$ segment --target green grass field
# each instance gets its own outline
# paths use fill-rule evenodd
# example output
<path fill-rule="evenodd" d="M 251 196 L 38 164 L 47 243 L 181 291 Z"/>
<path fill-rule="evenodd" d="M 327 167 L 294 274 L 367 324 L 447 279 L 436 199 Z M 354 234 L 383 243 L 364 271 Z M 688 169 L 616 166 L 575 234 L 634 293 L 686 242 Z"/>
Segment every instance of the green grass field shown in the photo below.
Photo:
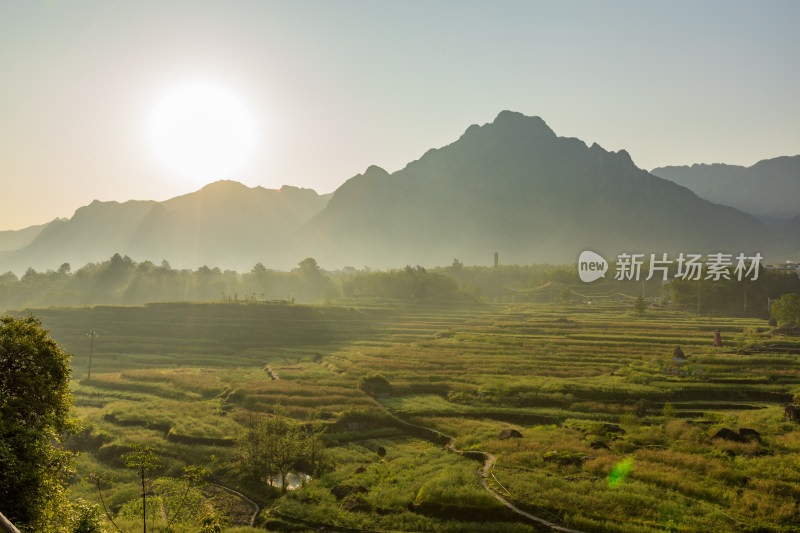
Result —
<path fill-rule="evenodd" d="M 156 304 L 140 307 L 51 308 L 33 311 L 60 344 L 73 354 L 75 409 L 86 427 L 71 485 L 73 497 L 98 502 L 97 491 L 82 478 L 96 470 L 117 476 L 103 496 L 114 511 L 136 496 L 135 478 L 119 457 L 135 443 L 152 445 L 161 459 L 160 476 L 175 476 L 183 465 L 204 465 L 217 483 L 251 496 L 262 508 L 258 523 L 274 530 L 326 529 L 429 531 L 540 531 L 543 527 L 505 508 L 481 486 L 481 461 L 450 452 L 424 432 L 413 432 L 386 414 L 454 436 L 457 449 L 487 451 L 498 457 L 487 482 L 499 495 L 522 510 L 565 527 L 587 531 L 799 531 L 800 514 L 800 425 L 784 422 L 782 405 L 800 391 L 800 356 L 780 349 L 793 341 L 772 336 L 765 320 L 697 316 L 666 309 L 649 309 L 642 315 L 633 314 L 630 304 L 582 305 L 487 303 L 422 305 L 390 300 L 340 300 L 325 306 L 256 303 Z M 285 496 L 248 485 L 234 466 L 235 442 L 248 422 L 278 405 L 302 422 L 314 413 L 328 424 L 327 472 Z M 379 372 L 392 384 L 391 392 L 370 396 L 357 387 L 361 376 Z M 709 438 L 722 428 L 754 428 L 761 437 L 744 443 Z M 231 528 L 246 526 L 248 514 L 231 496 L 227 504 Z M 340 485 L 364 489 L 339 499 L 331 490 Z M 86 331 L 97 330 L 89 380 L 89 340 Z M 711 348 L 714 329 L 722 332 L 724 348 Z M 680 367 L 672 361 L 676 345 L 687 354 Z M 503 429 L 516 429 L 523 437 L 499 440 Z"/>

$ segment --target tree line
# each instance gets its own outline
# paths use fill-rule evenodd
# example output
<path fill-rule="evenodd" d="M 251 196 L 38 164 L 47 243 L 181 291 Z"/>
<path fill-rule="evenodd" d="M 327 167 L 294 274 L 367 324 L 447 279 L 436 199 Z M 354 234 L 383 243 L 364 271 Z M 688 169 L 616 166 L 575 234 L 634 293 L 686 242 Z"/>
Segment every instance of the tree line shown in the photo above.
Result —
<path fill-rule="evenodd" d="M 427 269 L 420 265 L 382 271 L 363 268 L 346 267 L 335 271 L 326 271 L 312 258 L 306 258 L 290 271 L 272 270 L 257 262 L 249 272 L 237 272 L 204 265 L 194 269 L 175 269 L 166 260 L 158 264 L 148 261 L 136 262 L 129 257 L 115 254 L 109 260 L 85 265 L 76 270 L 67 262 L 56 270 L 38 271 L 30 267 L 21 277 L 10 271 L 0 275 L 0 309 L 30 307 L 88 305 L 136 305 L 156 301 L 256 301 L 283 300 L 310 303 L 342 297 L 373 297 L 396 298 L 424 301 L 441 301 L 485 298 L 498 299 L 517 297 L 512 287 L 533 286 L 553 280 L 574 282 L 577 278 L 567 267 L 500 265 L 496 267 L 465 266 L 456 258 L 450 266 Z"/>
<path fill-rule="evenodd" d="M 711 313 L 735 316 L 746 316 L 769 317 L 771 303 L 784 295 L 800 293 L 800 277 L 791 273 L 763 270 L 756 281 L 747 280 L 739 281 L 735 279 L 714 281 L 706 280 L 695 281 L 683 280 L 674 280 L 669 285 L 669 296 L 672 303 L 682 309 L 707 314 Z"/>
<path fill-rule="evenodd" d="M 67 262 L 56 270 L 38 272 L 30 268 L 20 278 L 10 271 L 0 275 L 0 310 L 30 307 L 88 305 L 137 305 L 157 301 L 260 301 L 279 300 L 302 303 L 312 303 L 340 298 L 378 297 L 423 301 L 462 301 L 573 302 L 581 300 L 579 293 L 640 295 L 646 292 L 649 297 L 660 294 L 663 300 L 687 310 L 699 311 L 703 314 L 711 313 L 768 317 L 768 302 L 788 293 L 800 293 L 800 280 L 796 275 L 764 270 L 756 281 L 746 280 L 692 281 L 676 279 L 665 285 L 659 279 L 648 281 L 616 281 L 612 276 L 587 284 L 581 283 L 574 265 L 519 265 L 467 266 L 457 259 L 446 267 L 426 268 L 418 265 L 384 271 L 349 267 L 333 271 L 324 270 L 314 258 L 305 258 L 291 271 L 272 270 L 257 262 L 249 272 L 238 272 L 205 265 L 195 269 L 175 269 L 166 261 L 156 264 L 150 261 L 136 262 L 126 256 L 116 254 L 106 261 L 88 264 L 74 271 Z"/>
<path fill-rule="evenodd" d="M 300 302 L 312 302 L 337 295 L 335 286 L 311 257 L 300 262 L 298 267 L 289 272 L 271 271 L 258 262 L 250 272 L 242 273 L 204 265 L 196 269 L 174 269 L 166 260 L 157 265 L 150 261 L 136 262 L 127 256 L 116 254 L 107 261 L 87 264 L 74 272 L 67 262 L 54 271 L 38 272 L 30 267 L 21 278 L 10 272 L 0 275 L 0 309 L 60 305 L 81 305 L 112 304 L 135 305 L 154 301 L 293 300 Z"/>

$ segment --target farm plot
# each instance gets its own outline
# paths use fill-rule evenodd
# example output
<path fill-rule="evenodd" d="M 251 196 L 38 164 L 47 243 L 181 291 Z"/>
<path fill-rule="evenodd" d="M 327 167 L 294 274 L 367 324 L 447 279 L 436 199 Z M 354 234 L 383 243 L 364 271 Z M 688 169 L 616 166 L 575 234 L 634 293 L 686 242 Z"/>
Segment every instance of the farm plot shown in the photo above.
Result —
<path fill-rule="evenodd" d="M 43 309 L 41 317 L 56 339 L 74 351 L 76 408 L 87 426 L 78 471 L 103 470 L 116 474 L 121 482 L 107 494 L 113 510 L 131 499 L 135 481 L 119 458 L 134 443 L 150 444 L 163 459 L 162 474 L 173 474 L 186 465 L 202 463 L 219 483 L 250 495 L 263 507 L 261 522 L 278 528 L 329 527 L 423 531 L 494 531 L 492 523 L 509 531 L 537 530 L 536 524 L 504 508 L 480 485 L 481 462 L 448 452 L 421 433 L 412 435 L 395 417 L 451 435 L 460 449 L 486 451 L 497 457 L 487 482 L 496 493 L 522 510 L 563 526 L 585 531 L 791 530 L 800 520 L 796 502 L 800 492 L 800 425 L 783 421 L 783 405 L 800 392 L 800 357 L 789 350 L 749 349 L 792 343 L 773 337 L 763 320 L 701 317 L 657 308 L 638 316 L 625 306 L 502 304 L 414 305 L 398 301 L 351 300 L 324 307 L 254 304 L 173 304 L 139 308 Z M 235 466 L 235 442 L 252 421 L 277 409 L 302 422 L 314 417 L 327 423 L 328 470 L 289 495 L 262 491 L 245 481 Z M 88 363 L 86 329 L 98 329 L 91 380 L 86 374 Z M 73 485 L 74 497 L 93 498 L 92 487 L 77 476 Z M 389 387 L 368 391 L 363 378 L 380 375 Z M 711 348 L 714 330 L 720 330 L 726 347 Z M 341 486 L 365 488 L 345 494 Z"/>

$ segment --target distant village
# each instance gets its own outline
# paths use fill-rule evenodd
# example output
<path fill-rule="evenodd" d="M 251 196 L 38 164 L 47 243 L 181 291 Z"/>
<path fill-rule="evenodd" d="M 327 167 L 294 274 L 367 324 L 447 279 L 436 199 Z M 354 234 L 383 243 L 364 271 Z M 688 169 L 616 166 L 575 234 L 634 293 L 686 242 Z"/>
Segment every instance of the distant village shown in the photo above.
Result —
<path fill-rule="evenodd" d="M 769 270 L 784 272 L 796 272 L 799 278 L 800 276 L 800 261 L 790 261 L 788 260 L 784 263 L 765 265 L 764 269 Z"/>

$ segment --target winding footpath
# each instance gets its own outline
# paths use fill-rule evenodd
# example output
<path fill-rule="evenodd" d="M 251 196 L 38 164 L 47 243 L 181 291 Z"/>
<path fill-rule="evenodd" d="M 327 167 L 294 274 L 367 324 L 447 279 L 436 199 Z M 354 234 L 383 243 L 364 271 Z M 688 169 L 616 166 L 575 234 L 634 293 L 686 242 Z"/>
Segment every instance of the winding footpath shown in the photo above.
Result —
<path fill-rule="evenodd" d="M 484 458 L 484 463 L 481 471 L 481 483 L 485 490 L 489 492 L 492 496 L 510 510 L 515 513 L 539 524 L 547 527 L 553 530 L 568 533 L 583 533 L 585 532 L 564 527 L 540 517 L 527 512 L 520 509 L 504 498 L 494 489 L 489 485 L 488 480 L 489 476 L 495 477 L 491 472 L 492 468 L 496 461 L 496 457 L 493 453 L 477 450 L 467 450 L 466 452 L 455 447 L 456 439 L 437 430 L 430 428 L 409 423 L 397 417 L 393 414 L 389 410 L 382 406 L 384 410 L 393 416 L 401 425 L 412 428 L 423 430 L 428 433 L 434 435 L 439 439 L 447 439 L 448 442 L 446 448 L 452 452 L 463 456 L 471 454 L 481 454 Z M 499 481 L 495 480 L 499 486 Z"/>
<path fill-rule="evenodd" d="M 481 471 L 481 483 L 484 489 L 507 508 L 515 513 L 552 530 L 567 533 L 585 533 L 579 530 L 570 529 L 520 509 L 504 498 L 493 488 L 489 484 L 488 480 L 490 475 L 502 487 L 492 473 L 492 469 L 497 459 L 493 453 L 477 450 L 461 450 L 455 447 L 456 438 L 434 429 L 409 423 L 397 417 L 384 407 L 382 408 L 400 424 L 405 427 L 423 431 L 433 436 L 438 440 L 447 440 L 446 448 L 453 453 L 465 456 L 479 454 L 483 456 L 484 462 Z M 254 509 L 248 525 L 253 526 L 260 510 L 258 504 L 239 492 L 217 483 L 211 484 L 246 501 Z"/>
<path fill-rule="evenodd" d="M 253 501 L 246 496 L 239 492 L 217 483 L 210 483 L 210 484 L 223 490 L 234 495 L 247 502 L 254 510 L 249 522 L 250 527 L 254 526 L 255 520 L 261 508 Z"/>

